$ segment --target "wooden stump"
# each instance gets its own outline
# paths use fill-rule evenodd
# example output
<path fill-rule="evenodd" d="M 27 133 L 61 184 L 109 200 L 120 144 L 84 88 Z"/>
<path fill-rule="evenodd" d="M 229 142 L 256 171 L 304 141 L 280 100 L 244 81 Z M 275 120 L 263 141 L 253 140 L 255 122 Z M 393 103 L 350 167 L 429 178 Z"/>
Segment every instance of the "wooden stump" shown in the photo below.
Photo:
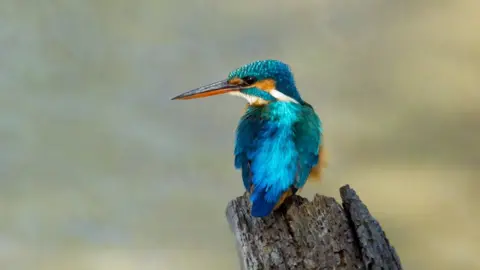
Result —
<path fill-rule="evenodd" d="M 347 185 L 340 189 L 343 207 L 333 198 L 316 194 L 312 202 L 299 196 L 293 196 L 277 211 L 265 218 L 255 218 L 250 215 L 250 202 L 247 194 L 237 198 L 229 203 L 226 211 L 227 219 L 236 238 L 237 246 L 242 269 L 249 270 L 274 269 L 377 269 L 398 270 L 402 269 L 400 262 L 395 250 L 390 244 L 378 222 L 373 218 L 354 190 Z"/>

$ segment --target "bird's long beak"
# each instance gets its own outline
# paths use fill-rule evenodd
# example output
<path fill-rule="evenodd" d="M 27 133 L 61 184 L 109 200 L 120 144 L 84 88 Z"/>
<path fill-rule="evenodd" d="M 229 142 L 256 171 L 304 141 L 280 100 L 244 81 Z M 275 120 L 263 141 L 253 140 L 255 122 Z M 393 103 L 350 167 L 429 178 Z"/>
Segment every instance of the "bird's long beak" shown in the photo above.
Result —
<path fill-rule="evenodd" d="M 205 86 L 188 91 L 172 98 L 172 100 L 183 100 L 201 98 L 210 96 L 217 95 L 239 90 L 242 88 L 238 85 L 229 83 L 229 80 L 223 80 L 221 81 L 215 82 Z"/>

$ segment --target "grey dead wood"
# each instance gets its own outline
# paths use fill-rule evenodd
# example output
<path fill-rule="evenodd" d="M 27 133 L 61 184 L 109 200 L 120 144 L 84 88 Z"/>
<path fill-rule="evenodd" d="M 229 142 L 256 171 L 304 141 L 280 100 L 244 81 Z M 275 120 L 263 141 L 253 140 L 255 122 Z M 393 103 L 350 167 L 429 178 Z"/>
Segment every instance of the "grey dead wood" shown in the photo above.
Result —
<path fill-rule="evenodd" d="M 250 215 L 250 203 L 247 193 L 229 202 L 226 211 L 227 219 L 236 240 L 238 254 L 241 264 L 241 270 L 289 269 L 373 269 L 402 270 L 400 260 L 387 238 L 379 223 L 371 215 L 354 190 L 347 185 L 340 189 L 342 201 L 342 206 L 333 198 L 316 194 L 311 202 L 297 195 L 289 198 L 282 207 L 266 218 L 255 218 Z"/>

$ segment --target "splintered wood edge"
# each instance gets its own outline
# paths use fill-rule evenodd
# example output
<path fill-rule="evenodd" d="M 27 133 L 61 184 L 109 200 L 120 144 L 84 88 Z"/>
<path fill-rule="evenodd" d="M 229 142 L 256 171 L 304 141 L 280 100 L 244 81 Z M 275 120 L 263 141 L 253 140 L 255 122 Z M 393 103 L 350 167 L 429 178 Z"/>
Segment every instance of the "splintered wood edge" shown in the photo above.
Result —
<path fill-rule="evenodd" d="M 400 260 L 394 248 L 390 243 L 379 223 L 370 213 L 367 207 L 360 199 L 356 192 L 348 184 L 340 188 L 340 193 L 342 200 L 344 209 L 348 218 L 351 222 L 360 246 L 363 261 L 367 269 L 380 269 L 377 267 L 387 267 L 387 269 L 397 270 L 401 270 L 402 268 Z"/>

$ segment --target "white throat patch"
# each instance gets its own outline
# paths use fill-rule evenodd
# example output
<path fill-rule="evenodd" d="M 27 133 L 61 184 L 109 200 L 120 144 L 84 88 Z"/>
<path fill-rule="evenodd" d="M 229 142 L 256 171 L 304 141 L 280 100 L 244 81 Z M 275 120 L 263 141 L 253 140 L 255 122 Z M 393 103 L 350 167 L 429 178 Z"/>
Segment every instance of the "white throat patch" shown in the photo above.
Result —
<path fill-rule="evenodd" d="M 247 101 L 250 105 L 255 104 L 267 104 L 269 103 L 265 100 L 261 98 L 255 96 L 249 95 L 243 93 L 238 91 L 233 91 L 235 92 L 229 92 L 229 94 L 236 96 L 242 97 L 243 98 L 247 100 Z"/>
<path fill-rule="evenodd" d="M 238 91 L 233 91 L 228 93 L 234 96 L 238 96 L 243 98 L 247 100 L 247 101 L 250 105 L 255 104 L 268 104 L 268 101 L 256 96 L 248 95 Z M 278 100 L 280 101 L 298 103 L 296 100 L 286 95 L 275 89 L 271 89 L 269 93 Z"/>
<path fill-rule="evenodd" d="M 296 100 L 286 95 L 275 89 L 271 89 L 273 90 L 270 90 L 270 94 L 278 100 L 288 102 L 299 103 Z"/>

